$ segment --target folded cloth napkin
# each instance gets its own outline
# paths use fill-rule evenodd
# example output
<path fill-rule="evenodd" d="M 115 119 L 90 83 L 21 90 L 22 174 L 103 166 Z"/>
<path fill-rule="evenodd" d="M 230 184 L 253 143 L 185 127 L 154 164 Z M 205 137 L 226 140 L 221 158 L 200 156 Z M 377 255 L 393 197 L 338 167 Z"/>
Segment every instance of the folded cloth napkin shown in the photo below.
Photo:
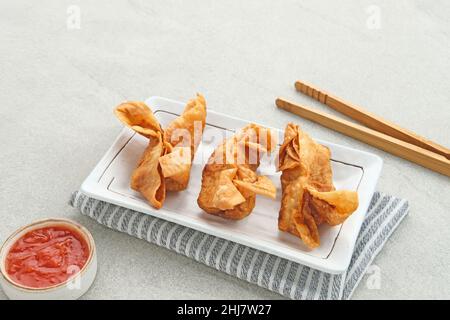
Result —
<path fill-rule="evenodd" d="M 263 287 L 292 299 L 349 299 L 361 279 L 373 260 L 392 233 L 409 211 L 409 205 L 407 201 L 378 192 L 374 194 L 366 216 L 357 239 L 353 255 L 347 271 L 342 274 L 329 274 L 258 250 L 161 219 L 92 198 L 79 191 L 72 194 L 70 202 L 72 206 L 79 209 L 81 213 L 112 229 L 127 233 L 133 236 L 175 251 L 218 270 Z"/>

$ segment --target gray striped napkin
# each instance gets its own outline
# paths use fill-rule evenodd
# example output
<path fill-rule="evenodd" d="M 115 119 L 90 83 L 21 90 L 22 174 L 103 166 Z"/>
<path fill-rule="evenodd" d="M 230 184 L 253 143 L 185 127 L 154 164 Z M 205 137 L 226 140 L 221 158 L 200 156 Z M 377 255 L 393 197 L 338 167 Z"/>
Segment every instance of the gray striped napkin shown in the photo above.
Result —
<path fill-rule="evenodd" d="M 409 205 L 407 201 L 377 192 L 373 196 L 366 218 L 362 225 L 350 264 L 346 272 L 342 274 L 328 274 L 255 249 L 210 235 L 155 217 L 91 198 L 78 191 L 73 194 L 70 201 L 71 206 L 79 209 L 81 213 L 112 229 L 127 233 L 133 236 L 175 251 L 218 270 L 263 287 L 292 299 L 349 299 L 367 269 L 386 241 L 409 211 Z"/>

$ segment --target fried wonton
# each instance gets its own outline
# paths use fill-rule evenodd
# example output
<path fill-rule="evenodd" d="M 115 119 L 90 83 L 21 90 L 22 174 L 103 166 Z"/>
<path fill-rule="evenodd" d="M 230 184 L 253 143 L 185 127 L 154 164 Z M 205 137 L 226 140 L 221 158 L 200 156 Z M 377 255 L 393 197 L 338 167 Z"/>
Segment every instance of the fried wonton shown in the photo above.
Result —
<path fill-rule="evenodd" d="M 298 236 L 310 248 L 317 248 L 320 244 L 318 226 L 323 223 L 333 226 L 343 223 L 358 207 L 358 196 L 356 192 L 344 190 L 336 191 L 332 181 L 332 173 L 330 161 L 330 152 L 328 148 L 315 142 L 296 125 L 289 123 L 285 130 L 284 141 L 279 151 L 279 170 L 281 170 L 282 198 L 278 224 L 279 229 Z"/>
<path fill-rule="evenodd" d="M 191 168 L 196 149 L 200 143 L 206 120 L 206 103 L 203 95 L 197 94 L 196 98 L 189 101 L 181 115 L 170 123 L 164 131 L 149 107 L 142 102 L 127 102 L 116 107 L 115 112 L 120 121 L 138 133 L 150 139 L 149 143 L 131 177 L 131 188 L 141 193 L 149 202 L 152 206 L 158 209 L 162 207 L 165 199 L 166 191 L 180 191 L 185 189 L 189 182 Z"/>
<path fill-rule="evenodd" d="M 235 135 L 218 146 L 210 157 L 203 170 L 202 179 L 202 187 L 197 201 L 199 206 L 208 213 L 230 219 L 241 219 L 249 215 L 252 211 L 255 205 L 255 199 L 257 194 L 275 198 L 276 194 L 276 189 L 271 180 L 264 176 L 260 176 L 255 172 L 259 166 L 261 156 L 267 152 L 272 152 L 276 144 L 270 130 L 253 124 L 250 124 L 241 130 Z"/>

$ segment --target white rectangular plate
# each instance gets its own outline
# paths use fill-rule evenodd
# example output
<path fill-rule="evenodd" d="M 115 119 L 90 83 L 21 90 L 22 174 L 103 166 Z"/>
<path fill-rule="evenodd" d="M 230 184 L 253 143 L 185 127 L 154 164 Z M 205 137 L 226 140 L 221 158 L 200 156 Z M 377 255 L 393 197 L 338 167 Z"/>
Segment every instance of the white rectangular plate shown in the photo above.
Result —
<path fill-rule="evenodd" d="M 277 187 L 277 200 L 272 200 L 258 195 L 255 207 L 251 215 L 241 221 L 232 221 L 204 213 L 197 205 L 197 198 L 200 190 L 203 165 L 215 148 L 225 136 L 230 136 L 234 130 L 244 127 L 249 122 L 212 111 L 208 108 L 207 123 L 201 144 L 195 157 L 188 189 L 177 193 L 168 192 L 163 208 L 159 210 L 152 208 L 142 196 L 129 187 L 131 174 L 148 143 L 147 139 L 126 128 L 121 133 L 114 143 L 83 183 L 81 189 L 86 194 L 94 198 L 135 210 L 254 248 L 325 272 L 334 273 L 344 272 L 349 265 L 356 239 L 367 210 L 382 168 L 382 160 L 376 155 L 316 139 L 320 143 L 330 148 L 332 157 L 333 181 L 337 189 L 357 190 L 359 198 L 359 209 L 341 225 L 333 227 L 322 225 L 320 229 L 321 246 L 313 251 L 304 246 L 299 238 L 278 230 L 277 224 L 281 193 L 279 174 L 275 170 L 274 160 L 267 157 L 262 160 L 259 172 L 270 177 Z M 152 109 L 163 127 L 180 114 L 186 104 L 159 97 L 151 97 L 146 102 Z M 278 134 L 282 139 L 282 131 L 275 129 Z"/>

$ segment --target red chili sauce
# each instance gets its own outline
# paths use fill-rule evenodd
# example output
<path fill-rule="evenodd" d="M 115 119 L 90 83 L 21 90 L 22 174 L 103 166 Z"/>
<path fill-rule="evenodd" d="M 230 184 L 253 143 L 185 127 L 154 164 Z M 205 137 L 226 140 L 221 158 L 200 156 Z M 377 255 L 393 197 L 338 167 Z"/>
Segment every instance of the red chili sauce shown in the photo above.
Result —
<path fill-rule="evenodd" d="M 83 237 L 76 231 L 66 227 L 58 226 L 52 226 L 34 230 L 27 233 L 16 241 L 9 250 L 6 260 L 6 271 L 13 281 L 28 287 L 39 288 L 49 287 L 63 282 L 83 268 L 89 256 L 89 248 Z"/>

